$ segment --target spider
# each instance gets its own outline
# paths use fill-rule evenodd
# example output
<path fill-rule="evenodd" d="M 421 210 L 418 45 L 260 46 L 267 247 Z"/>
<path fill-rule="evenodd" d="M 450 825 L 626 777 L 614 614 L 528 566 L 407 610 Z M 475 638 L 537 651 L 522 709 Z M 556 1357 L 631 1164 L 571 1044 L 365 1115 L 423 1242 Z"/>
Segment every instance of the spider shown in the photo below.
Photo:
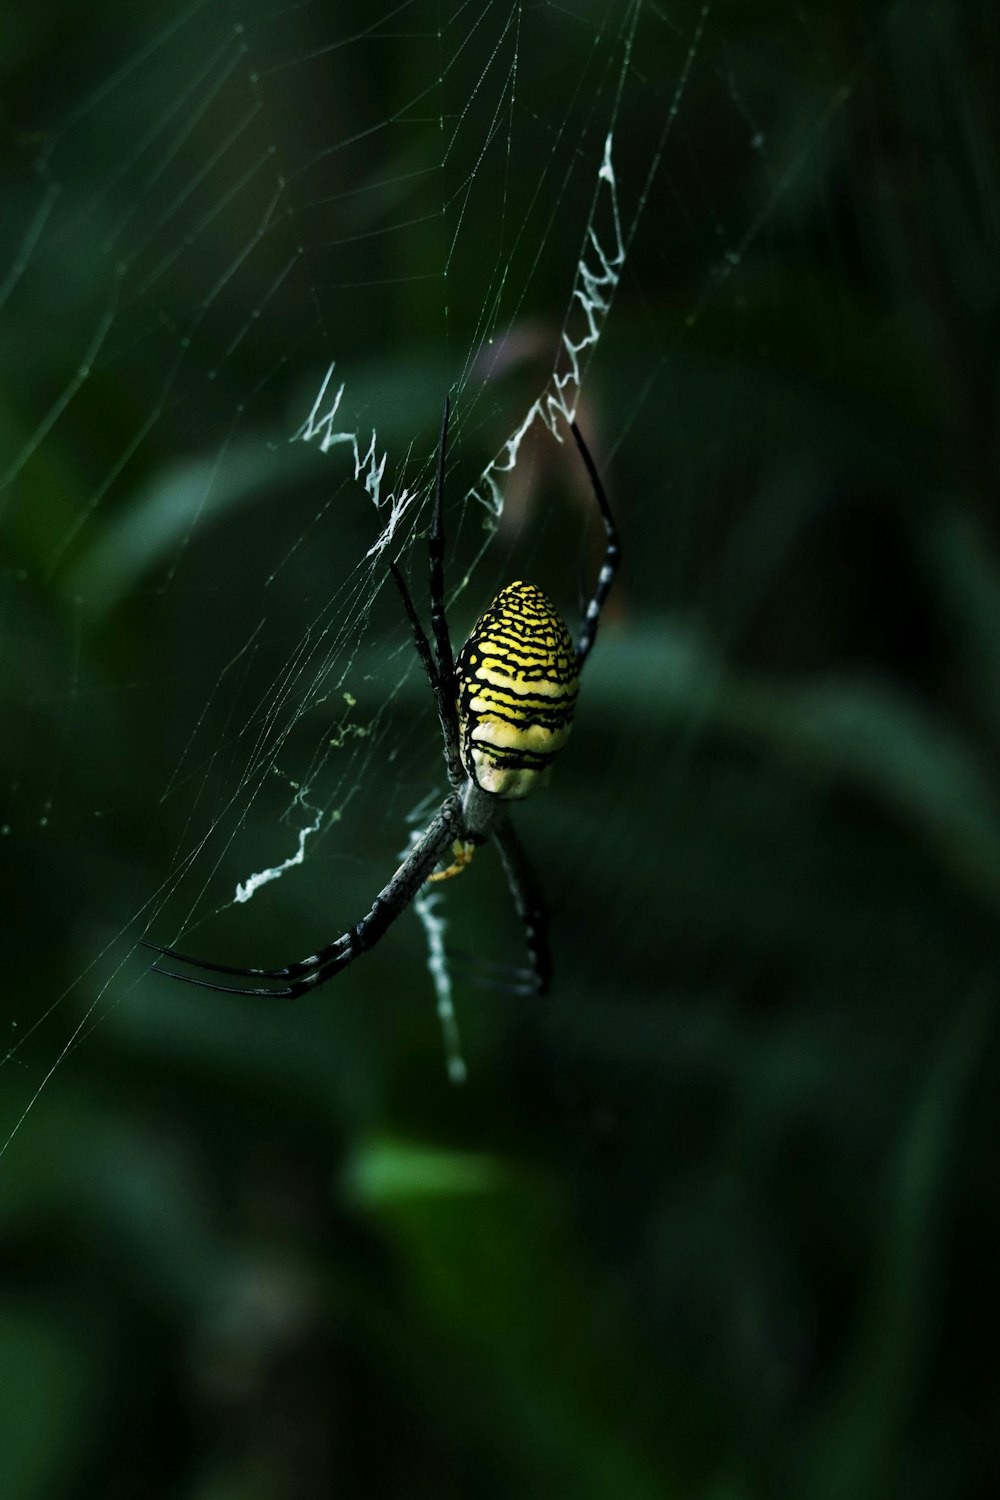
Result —
<path fill-rule="evenodd" d="M 310 956 L 276 968 L 237 967 L 195 958 L 170 947 L 144 942 L 158 954 L 210 973 L 268 982 L 238 986 L 154 965 L 157 972 L 214 990 L 244 995 L 295 998 L 328 981 L 375 945 L 428 882 L 448 878 L 465 868 L 477 847 L 494 838 L 523 925 L 530 965 L 521 991 L 540 994 L 548 990 L 552 970 L 545 909 L 535 874 L 511 821 L 507 805 L 548 782 L 554 757 L 569 736 L 582 668 L 592 648 L 601 612 L 619 564 L 619 541 L 608 500 L 592 458 L 575 421 L 569 425 L 586 468 L 606 532 L 606 550 L 594 592 L 585 611 L 579 639 L 574 645 L 565 623 L 539 588 L 518 580 L 503 589 L 478 621 L 455 660 L 445 614 L 443 495 L 450 404 L 446 398 L 439 438 L 433 516 L 428 542 L 432 649 L 397 563 L 390 564 L 416 647 L 435 699 L 450 790 L 434 818 L 357 924 Z M 451 864 L 435 873 L 451 850 Z"/>

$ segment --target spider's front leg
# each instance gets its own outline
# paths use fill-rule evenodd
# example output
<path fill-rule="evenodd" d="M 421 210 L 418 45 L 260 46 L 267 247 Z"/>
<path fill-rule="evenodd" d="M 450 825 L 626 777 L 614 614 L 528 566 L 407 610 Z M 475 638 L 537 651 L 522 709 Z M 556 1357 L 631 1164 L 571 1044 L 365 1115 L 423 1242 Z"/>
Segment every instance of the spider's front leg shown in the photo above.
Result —
<path fill-rule="evenodd" d="M 435 660 L 429 642 L 417 615 L 410 593 L 397 564 L 393 561 L 390 565 L 390 571 L 402 599 L 418 654 L 434 694 L 442 737 L 442 743 L 449 783 L 456 791 L 465 779 L 460 762 L 455 703 L 454 669 L 443 675 Z"/>
<path fill-rule="evenodd" d="M 418 654 L 435 697 L 442 737 L 443 748 L 450 785 L 457 791 L 465 780 L 459 749 L 457 700 L 455 663 L 447 621 L 444 594 L 444 559 L 445 541 L 443 515 L 445 469 L 450 403 L 446 396 L 443 412 L 438 448 L 433 516 L 428 542 L 429 580 L 433 649 L 419 620 L 411 596 L 397 564 L 390 562 L 390 570 L 401 596 Z"/>
<path fill-rule="evenodd" d="M 208 972 L 258 980 L 283 981 L 279 987 L 227 984 L 155 965 L 155 971 L 201 987 L 229 993 L 270 998 L 295 998 L 326 982 L 375 945 L 410 904 L 447 849 L 463 829 L 463 816 L 459 798 L 453 793 L 446 798 L 432 822 L 410 850 L 405 859 L 372 903 L 369 911 L 354 926 L 314 954 L 279 968 L 247 968 L 201 960 L 176 949 L 143 941 L 142 945 L 168 958 Z"/>

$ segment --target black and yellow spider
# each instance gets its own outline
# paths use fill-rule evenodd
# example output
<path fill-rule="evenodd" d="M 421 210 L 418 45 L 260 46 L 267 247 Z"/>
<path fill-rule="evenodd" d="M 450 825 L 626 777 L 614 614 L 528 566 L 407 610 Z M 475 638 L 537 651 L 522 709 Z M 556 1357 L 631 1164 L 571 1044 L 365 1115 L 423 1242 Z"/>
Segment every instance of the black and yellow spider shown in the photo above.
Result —
<path fill-rule="evenodd" d="M 568 738 L 577 697 L 580 672 L 593 645 L 601 610 L 611 587 L 619 560 L 618 538 L 609 503 L 590 454 L 574 421 L 570 426 L 589 476 L 607 535 L 605 558 L 575 646 L 564 622 L 540 589 L 526 582 L 514 582 L 502 590 L 476 624 L 455 661 L 445 614 L 443 574 L 444 537 L 442 508 L 449 408 L 446 400 L 439 441 L 433 519 L 428 542 L 433 649 L 419 621 L 409 592 L 396 564 L 391 564 L 419 655 L 436 699 L 450 789 L 435 817 L 359 923 L 311 956 L 278 968 L 247 968 L 200 960 L 172 948 L 145 943 L 160 954 L 212 973 L 272 982 L 267 985 L 235 986 L 157 966 L 157 972 L 211 989 L 237 994 L 294 998 L 327 981 L 376 944 L 428 880 L 447 878 L 466 867 L 476 847 L 495 838 L 513 897 L 524 926 L 531 970 L 524 989 L 541 994 L 549 987 L 551 970 L 545 910 L 534 873 L 510 819 L 506 803 L 526 796 L 549 779 L 553 758 Z M 453 860 L 446 869 L 433 873 L 450 849 Z"/>

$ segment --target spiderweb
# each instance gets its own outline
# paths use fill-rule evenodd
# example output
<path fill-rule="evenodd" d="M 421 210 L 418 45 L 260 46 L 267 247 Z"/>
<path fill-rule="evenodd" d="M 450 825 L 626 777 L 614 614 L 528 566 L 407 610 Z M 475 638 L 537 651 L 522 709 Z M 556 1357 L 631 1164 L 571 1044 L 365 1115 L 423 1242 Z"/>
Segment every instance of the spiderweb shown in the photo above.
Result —
<path fill-rule="evenodd" d="M 739 342 L 738 281 L 747 251 L 759 252 L 818 154 L 889 8 L 840 56 L 828 56 L 826 27 L 804 7 L 790 7 L 776 29 L 790 65 L 812 73 L 812 103 L 802 119 L 772 118 L 765 79 L 741 68 L 741 38 L 728 13 L 706 4 L 398 4 L 370 9 L 241 3 L 194 5 L 48 58 L 17 105 L 0 313 L 8 392 L 0 483 L 0 641 L 5 677 L 0 832 L 7 916 L 6 1088 L 0 1142 L 8 1145 L 70 1055 L 99 1028 L 123 1048 L 177 1044 L 192 995 L 164 995 L 136 943 L 143 934 L 238 962 L 267 963 L 310 952 L 358 918 L 444 790 L 431 704 L 385 566 L 399 555 L 425 607 L 423 537 L 442 399 L 451 390 L 455 414 L 446 506 L 451 627 L 455 641 L 505 578 L 536 573 L 571 613 L 577 571 L 588 569 L 586 486 L 558 439 L 575 413 L 609 465 L 660 406 L 683 438 L 682 395 L 671 385 L 670 356 L 707 312 L 721 310 L 723 349 Z M 438 897 L 422 911 L 430 961 L 412 965 L 419 934 L 403 939 L 413 993 L 439 1002 L 454 1078 L 462 1074 Z M 481 916 L 460 896 L 472 948 L 486 947 L 502 896 L 484 875 Z M 641 554 L 645 509 L 667 504 L 663 485 L 633 506 L 628 551 Z M 663 580 L 637 557 L 633 587 L 654 614 Z M 554 803 L 553 826 L 587 867 L 583 836 Z M 679 541 L 690 510 L 681 490 L 673 495 Z M 338 1045 L 350 1055 L 350 1022 L 339 1006 Z M 716 170 L 742 175 L 742 191 L 720 187 Z M 726 427 L 724 385 L 715 442 Z"/>

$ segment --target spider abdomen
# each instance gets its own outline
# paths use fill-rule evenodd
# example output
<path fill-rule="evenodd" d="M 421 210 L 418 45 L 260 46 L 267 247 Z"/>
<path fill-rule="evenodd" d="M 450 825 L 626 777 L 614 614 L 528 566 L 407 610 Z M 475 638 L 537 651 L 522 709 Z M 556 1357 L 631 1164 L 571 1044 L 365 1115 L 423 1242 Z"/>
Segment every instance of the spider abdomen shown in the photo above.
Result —
<path fill-rule="evenodd" d="M 460 750 L 464 770 L 482 790 L 505 799 L 520 799 L 548 780 L 553 759 L 569 736 L 578 690 L 578 670 L 574 645 L 564 622 L 540 588 L 517 581 L 503 589 L 476 624 L 456 662 Z"/>

